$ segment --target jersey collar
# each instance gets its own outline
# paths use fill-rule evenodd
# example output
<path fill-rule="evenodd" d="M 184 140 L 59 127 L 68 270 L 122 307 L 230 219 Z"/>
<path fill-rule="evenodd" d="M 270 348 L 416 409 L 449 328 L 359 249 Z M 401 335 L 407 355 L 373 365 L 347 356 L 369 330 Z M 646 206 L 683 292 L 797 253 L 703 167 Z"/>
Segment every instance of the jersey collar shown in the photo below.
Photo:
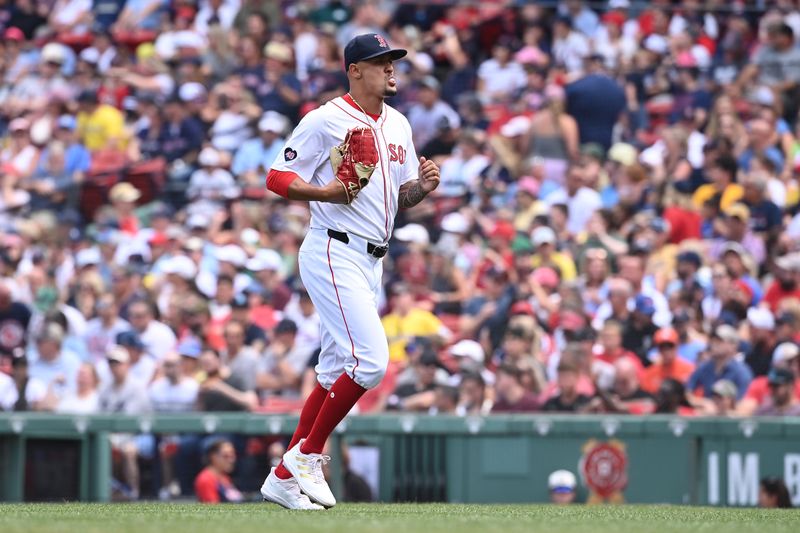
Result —
<path fill-rule="evenodd" d="M 362 112 L 362 108 L 354 101 L 350 95 L 346 93 L 346 94 L 342 96 L 343 100 L 349 104 L 352 107 L 358 111 L 367 114 L 373 120 L 377 122 L 380 118 L 381 115 L 377 115 L 369 113 L 364 110 Z"/>

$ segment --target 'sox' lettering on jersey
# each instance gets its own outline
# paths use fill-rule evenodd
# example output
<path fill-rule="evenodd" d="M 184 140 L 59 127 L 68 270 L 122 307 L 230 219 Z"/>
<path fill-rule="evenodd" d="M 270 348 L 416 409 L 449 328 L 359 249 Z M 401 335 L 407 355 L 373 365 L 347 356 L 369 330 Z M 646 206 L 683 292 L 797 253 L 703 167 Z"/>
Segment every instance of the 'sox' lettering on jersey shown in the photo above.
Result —
<path fill-rule="evenodd" d="M 405 148 L 401 145 L 389 144 L 388 147 L 391 162 L 398 161 L 401 165 L 405 163 L 406 156 L 407 152 Z"/>

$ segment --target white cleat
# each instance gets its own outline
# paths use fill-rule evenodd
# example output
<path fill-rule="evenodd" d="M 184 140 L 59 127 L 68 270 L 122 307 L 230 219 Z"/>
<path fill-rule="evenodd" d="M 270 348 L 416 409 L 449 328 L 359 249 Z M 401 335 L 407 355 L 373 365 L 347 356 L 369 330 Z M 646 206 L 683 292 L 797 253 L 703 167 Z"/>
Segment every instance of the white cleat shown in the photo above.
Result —
<path fill-rule="evenodd" d="M 261 488 L 261 494 L 265 501 L 269 501 L 277 504 L 287 509 L 306 510 L 324 510 L 325 508 L 310 501 L 308 497 L 300 491 L 300 487 L 294 477 L 284 481 L 276 476 L 275 472 L 276 468 L 272 468 L 264 483 Z"/>
<path fill-rule="evenodd" d="M 283 455 L 283 466 L 295 477 L 300 488 L 311 500 L 329 508 L 336 505 L 336 500 L 324 478 L 322 466 L 330 460 L 329 456 L 316 453 L 306 454 L 299 451 L 304 439 Z"/>

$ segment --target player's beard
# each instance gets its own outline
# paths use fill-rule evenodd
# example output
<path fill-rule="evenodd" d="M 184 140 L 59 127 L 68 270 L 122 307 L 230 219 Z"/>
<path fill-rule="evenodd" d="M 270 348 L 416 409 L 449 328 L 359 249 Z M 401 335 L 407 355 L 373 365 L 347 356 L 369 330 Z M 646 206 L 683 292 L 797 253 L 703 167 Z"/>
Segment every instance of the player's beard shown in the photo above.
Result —
<path fill-rule="evenodd" d="M 389 87 L 387 86 L 384 91 L 384 98 L 387 98 L 395 96 L 398 92 L 396 87 Z"/>

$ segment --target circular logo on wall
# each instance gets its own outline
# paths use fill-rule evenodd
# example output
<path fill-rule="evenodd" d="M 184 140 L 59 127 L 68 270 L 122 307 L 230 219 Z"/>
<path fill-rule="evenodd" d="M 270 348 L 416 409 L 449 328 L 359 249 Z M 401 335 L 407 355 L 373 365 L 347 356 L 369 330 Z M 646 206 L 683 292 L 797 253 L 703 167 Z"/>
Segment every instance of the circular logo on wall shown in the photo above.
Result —
<path fill-rule="evenodd" d="M 600 498 L 607 499 L 620 494 L 626 488 L 628 480 L 627 471 L 628 460 L 624 445 L 619 441 L 600 442 L 591 440 L 584 446 L 584 455 L 581 461 L 581 472 L 588 488 Z"/>

